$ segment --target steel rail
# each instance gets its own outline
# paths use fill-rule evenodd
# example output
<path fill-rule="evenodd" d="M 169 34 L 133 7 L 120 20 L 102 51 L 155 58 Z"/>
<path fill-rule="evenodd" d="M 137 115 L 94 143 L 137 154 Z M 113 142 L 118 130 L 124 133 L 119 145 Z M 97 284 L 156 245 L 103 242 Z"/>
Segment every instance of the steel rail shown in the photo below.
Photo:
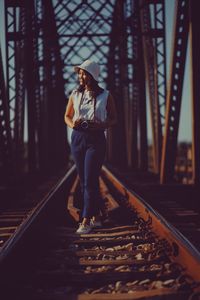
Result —
<path fill-rule="evenodd" d="M 42 214 L 53 201 L 55 201 L 55 197 L 58 193 L 63 187 L 65 184 L 66 186 L 68 182 L 75 172 L 75 166 L 72 166 L 71 168 L 61 180 L 52 188 L 51 189 L 44 197 L 31 211 L 28 217 L 20 224 L 16 230 L 12 235 L 5 243 L 0 250 L 0 266 L 8 256 L 9 254 L 15 250 L 15 248 L 24 236 L 25 234 L 27 235 L 28 233 L 39 219 L 41 214 Z"/>
<path fill-rule="evenodd" d="M 157 232 L 164 238 L 166 238 L 175 249 L 175 253 L 174 257 L 177 262 L 181 262 L 185 267 L 192 275 L 196 280 L 200 281 L 200 254 L 198 251 L 186 237 L 181 234 L 179 230 L 178 230 L 171 224 L 159 213 L 148 203 L 141 197 L 132 190 L 130 189 L 123 183 L 113 175 L 109 169 L 104 166 L 103 171 L 105 175 L 112 183 L 122 194 L 129 203 L 138 210 L 138 212 L 145 220 L 152 219 L 152 228 Z M 186 255 L 188 259 L 185 259 Z"/>

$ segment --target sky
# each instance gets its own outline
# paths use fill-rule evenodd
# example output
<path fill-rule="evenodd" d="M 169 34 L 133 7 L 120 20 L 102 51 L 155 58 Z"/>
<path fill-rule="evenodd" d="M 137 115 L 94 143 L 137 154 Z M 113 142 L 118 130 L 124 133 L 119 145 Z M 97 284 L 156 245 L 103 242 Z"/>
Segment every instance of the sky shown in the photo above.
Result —
<path fill-rule="evenodd" d="M 192 133 L 191 102 L 191 88 L 189 83 L 191 82 L 191 73 L 190 66 L 191 64 L 190 45 L 188 44 L 185 73 L 183 89 L 183 94 L 182 98 L 181 111 L 179 129 L 178 140 L 181 141 L 191 142 L 192 137 Z M 170 63 L 171 61 L 172 50 L 173 40 L 172 42 L 174 23 L 174 5 L 177 0 L 165 0 L 166 16 L 166 37 L 167 71 L 167 81 L 169 82 Z M 2 54 L 5 60 L 5 53 L 4 30 L 3 7 L 4 0 L 0 0 L 0 42 Z M 150 123 L 149 112 L 148 114 L 148 138 L 151 139 L 151 127 Z M 168 82 L 167 85 L 168 87 Z M 26 132 L 25 135 L 26 137 Z"/>

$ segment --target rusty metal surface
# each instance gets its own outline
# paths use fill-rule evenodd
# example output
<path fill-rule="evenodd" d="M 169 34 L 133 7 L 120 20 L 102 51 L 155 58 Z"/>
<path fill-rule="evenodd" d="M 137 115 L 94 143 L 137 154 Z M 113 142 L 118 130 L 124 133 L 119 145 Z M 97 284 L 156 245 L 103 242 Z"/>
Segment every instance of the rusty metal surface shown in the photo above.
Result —
<path fill-rule="evenodd" d="M 173 184 L 159 185 L 159 179 L 155 177 L 153 179 L 151 174 L 147 175 L 146 173 L 130 172 L 119 172 L 115 169 L 111 168 L 112 171 L 126 186 L 134 191 L 143 198 L 168 221 L 176 228 L 200 251 L 200 219 L 199 200 L 200 191 L 198 185 L 191 185 Z"/>

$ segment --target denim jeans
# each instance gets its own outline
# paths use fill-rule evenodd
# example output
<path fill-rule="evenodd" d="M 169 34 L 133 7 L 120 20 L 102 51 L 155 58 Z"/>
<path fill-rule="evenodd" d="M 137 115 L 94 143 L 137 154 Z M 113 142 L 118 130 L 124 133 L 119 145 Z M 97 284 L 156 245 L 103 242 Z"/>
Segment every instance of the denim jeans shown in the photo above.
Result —
<path fill-rule="evenodd" d="M 77 170 L 80 180 L 81 189 L 84 201 L 83 206 L 82 217 L 85 218 L 91 218 L 91 217 L 99 214 L 101 205 L 101 201 L 99 189 L 99 176 L 101 171 L 102 165 L 104 161 L 106 148 L 106 141 L 104 132 L 102 131 L 77 130 L 73 130 L 71 138 L 71 150 L 74 161 L 76 165 Z"/>

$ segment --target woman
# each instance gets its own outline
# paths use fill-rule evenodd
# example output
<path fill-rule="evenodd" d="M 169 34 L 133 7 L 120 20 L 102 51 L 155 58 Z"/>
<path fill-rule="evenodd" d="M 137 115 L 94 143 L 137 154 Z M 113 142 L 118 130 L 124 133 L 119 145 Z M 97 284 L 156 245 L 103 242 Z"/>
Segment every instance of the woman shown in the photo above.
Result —
<path fill-rule="evenodd" d="M 70 96 L 65 114 L 65 123 L 73 129 L 71 139 L 71 150 L 80 180 L 81 189 L 83 196 L 84 202 L 82 215 L 83 219 L 76 233 L 81 234 L 90 232 L 95 227 L 101 227 L 101 223 L 99 215 L 100 213 L 99 177 L 102 165 L 105 157 L 106 145 L 105 135 L 104 133 L 105 129 L 115 124 L 116 122 L 116 110 L 113 98 L 109 92 L 98 86 L 98 78 L 100 71 L 99 65 L 91 60 L 87 60 L 73 69 L 77 72 L 80 85 L 78 88 L 73 90 Z"/>

